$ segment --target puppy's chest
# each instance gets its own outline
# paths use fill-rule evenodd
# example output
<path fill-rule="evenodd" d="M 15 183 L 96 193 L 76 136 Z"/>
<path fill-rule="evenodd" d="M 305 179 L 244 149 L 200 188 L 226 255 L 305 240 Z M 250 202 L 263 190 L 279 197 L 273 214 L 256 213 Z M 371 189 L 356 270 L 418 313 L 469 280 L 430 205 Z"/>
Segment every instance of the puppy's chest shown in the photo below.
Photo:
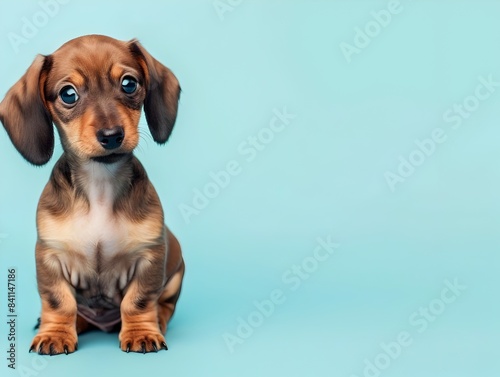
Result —
<path fill-rule="evenodd" d="M 70 213 L 62 217 L 57 217 L 42 209 L 39 213 L 38 224 L 39 237 L 46 247 L 53 251 L 49 254 L 53 263 L 61 265 L 64 276 L 74 288 L 83 290 L 92 295 L 104 294 L 108 297 L 113 297 L 117 290 L 123 290 L 134 276 L 136 267 L 151 246 L 163 241 L 164 236 L 163 232 L 164 228 L 162 218 L 152 216 L 139 220 L 132 220 L 133 202 L 128 203 L 126 211 L 120 207 L 116 209 L 118 192 L 126 195 L 125 190 L 130 182 L 123 179 L 118 166 L 112 166 L 94 163 L 84 166 L 83 172 L 75 179 L 84 195 L 80 194 L 75 190 Z"/>
<path fill-rule="evenodd" d="M 74 213 L 69 221 L 71 229 L 70 238 L 72 242 L 72 247 L 77 252 L 91 259 L 109 259 L 114 257 L 124 249 L 128 238 L 129 228 L 129 224 L 116 214 L 113 210 L 113 198 L 112 187 L 109 187 L 109 183 L 104 183 L 96 187 L 90 188 L 88 197 L 89 205 L 88 210 L 81 210 Z"/>
<path fill-rule="evenodd" d="M 65 278 L 77 291 L 77 299 L 79 303 L 89 307 L 106 307 L 106 301 L 111 305 L 118 305 L 121 299 L 123 290 L 131 280 L 134 273 L 137 256 L 134 257 L 132 224 L 113 210 L 116 190 L 111 179 L 90 180 L 86 188 L 86 199 L 76 203 L 73 213 L 63 221 L 54 222 L 51 226 L 45 229 L 42 235 L 53 242 L 60 251 L 57 255 Z"/>

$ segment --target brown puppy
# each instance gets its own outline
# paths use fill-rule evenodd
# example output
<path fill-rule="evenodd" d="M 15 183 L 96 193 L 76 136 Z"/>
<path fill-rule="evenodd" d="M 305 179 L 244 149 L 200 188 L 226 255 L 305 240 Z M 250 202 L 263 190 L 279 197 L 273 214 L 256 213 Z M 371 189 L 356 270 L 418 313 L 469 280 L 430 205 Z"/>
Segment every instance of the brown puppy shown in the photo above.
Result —
<path fill-rule="evenodd" d="M 164 224 L 164 217 L 160 201 L 141 164 L 132 153 L 139 141 L 138 125 L 143 104 L 148 125 L 154 140 L 161 145 L 169 138 L 176 118 L 180 89 L 178 81 L 171 71 L 156 60 L 135 40 L 125 42 L 93 34 L 69 41 L 51 55 L 37 57 L 26 73 L 9 91 L 0 105 L 0 119 L 17 150 L 33 165 L 44 165 L 52 156 L 54 143 L 53 122 L 58 130 L 64 151 L 54 168 L 40 199 L 37 212 L 36 264 L 38 288 L 42 303 L 40 328 L 29 349 L 49 355 L 74 352 L 77 348 L 77 334 L 93 326 L 109 331 L 121 323 L 119 338 L 122 351 L 149 352 L 167 348 L 164 335 L 179 296 L 184 272 L 184 265 L 178 241 Z"/>

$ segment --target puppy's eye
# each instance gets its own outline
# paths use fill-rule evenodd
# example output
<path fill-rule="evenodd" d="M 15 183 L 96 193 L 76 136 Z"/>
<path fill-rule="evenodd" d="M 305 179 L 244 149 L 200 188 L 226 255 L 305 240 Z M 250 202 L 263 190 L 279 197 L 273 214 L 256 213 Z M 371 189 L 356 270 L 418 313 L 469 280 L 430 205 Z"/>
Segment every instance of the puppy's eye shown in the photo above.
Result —
<path fill-rule="evenodd" d="M 123 91 L 128 94 L 131 94 L 135 92 L 138 84 L 136 80 L 130 76 L 125 76 L 123 79 L 121 84 L 122 86 Z"/>
<path fill-rule="evenodd" d="M 60 91 L 59 95 L 62 101 L 67 104 L 70 105 L 76 103 L 79 98 L 79 97 L 76 91 L 72 86 L 68 85 L 64 87 Z"/>

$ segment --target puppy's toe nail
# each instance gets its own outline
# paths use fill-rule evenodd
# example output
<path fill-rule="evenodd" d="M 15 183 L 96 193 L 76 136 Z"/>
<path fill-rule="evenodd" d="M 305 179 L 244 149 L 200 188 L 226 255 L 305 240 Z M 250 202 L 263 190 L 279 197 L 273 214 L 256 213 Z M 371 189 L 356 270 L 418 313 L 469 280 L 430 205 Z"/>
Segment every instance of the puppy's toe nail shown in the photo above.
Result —
<path fill-rule="evenodd" d="M 29 353 L 31 353 L 35 348 L 34 344 L 33 346 L 32 344 L 29 349 Z"/>
<path fill-rule="evenodd" d="M 146 352 L 146 346 L 145 342 L 143 342 L 141 344 L 141 348 L 144 355 Z"/>
<path fill-rule="evenodd" d="M 168 348 L 166 342 L 162 342 L 161 344 L 162 348 L 165 348 L 163 349 L 168 350 Z"/>
<path fill-rule="evenodd" d="M 51 343 L 49 346 L 49 355 L 52 356 L 54 355 L 54 345 Z"/>
<path fill-rule="evenodd" d="M 43 342 L 41 342 L 38 349 L 38 354 L 42 355 L 44 353 L 42 352 L 43 346 Z"/>
<path fill-rule="evenodd" d="M 131 345 L 129 342 L 127 345 L 126 352 L 129 353 L 130 351 Z"/>
<path fill-rule="evenodd" d="M 69 353 L 68 346 L 66 345 L 64 345 L 64 352 L 67 356 Z"/>
<path fill-rule="evenodd" d="M 157 352 L 158 352 L 158 350 L 157 346 L 155 342 L 153 342 L 152 345 L 154 351 Z"/>

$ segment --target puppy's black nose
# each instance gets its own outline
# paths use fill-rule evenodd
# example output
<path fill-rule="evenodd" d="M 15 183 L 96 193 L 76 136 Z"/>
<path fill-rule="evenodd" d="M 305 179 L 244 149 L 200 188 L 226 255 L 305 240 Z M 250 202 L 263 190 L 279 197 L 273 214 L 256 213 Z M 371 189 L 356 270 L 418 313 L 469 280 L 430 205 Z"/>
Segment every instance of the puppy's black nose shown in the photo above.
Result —
<path fill-rule="evenodd" d="M 118 148 L 122 144 L 124 137 L 124 131 L 122 126 L 116 126 L 110 129 L 100 129 L 97 133 L 97 139 L 100 143 L 105 149 L 110 150 Z"/>

